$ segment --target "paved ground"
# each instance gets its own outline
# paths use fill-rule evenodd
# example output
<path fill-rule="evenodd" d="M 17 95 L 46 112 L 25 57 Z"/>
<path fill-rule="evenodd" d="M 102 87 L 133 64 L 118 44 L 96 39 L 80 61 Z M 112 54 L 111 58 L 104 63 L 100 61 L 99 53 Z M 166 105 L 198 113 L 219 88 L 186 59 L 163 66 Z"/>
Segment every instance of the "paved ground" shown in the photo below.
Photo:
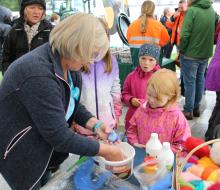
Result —
<path fill-rule="evenodd" d="M 215 93 L 207 91 L 203 98 L 201 107 L 202 113 L 200 118 L 197 118 L 189 122 L 191 129 L 193 137 L 194 136 L 203 138 L 208 125 L 208 120 L 211 114 L 213 107 L 215 103 Z M 76 161 L 78 158 L 78 156 L 72 155 L 61 165 L 61 170 L 64 171 L 66 171 L 70 165 L 71 165 L 76 162 Z M 10 189 L 7 184 L 1 176 L 0 174 L 0 190 L 10 190 Z M 120 125 L 119 130 L 122 131 L 123 129 L 123 123 L 124 118 L 127 108 L 125 107 L 123 107 L 123 112 L 122 116 L 120 120 Z M 180 101 L 181 108 L 184 102 L 184 98 L 181 98 Z"/>

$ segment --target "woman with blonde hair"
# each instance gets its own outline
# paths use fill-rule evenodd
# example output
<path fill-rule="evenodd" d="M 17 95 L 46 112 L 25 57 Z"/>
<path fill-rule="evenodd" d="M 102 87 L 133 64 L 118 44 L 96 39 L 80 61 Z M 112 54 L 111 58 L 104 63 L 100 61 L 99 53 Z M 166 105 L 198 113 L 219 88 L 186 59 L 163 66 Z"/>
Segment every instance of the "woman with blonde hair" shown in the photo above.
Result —
<path fill-rule="evenodd" d="M 0 88 L 0 137 L 1 141 L 0 146 L 0 172 L 13 189 L 39 189 L 43 184 L 42 179 L 49 175 L 51 169 L 55 168 L 67 158 L 69 153 L 88 156 L 93 156 L 98 155 L 103 157 L 108 160 L 122 160 L 123 156 L 121 150 L 115 146 L 98 142 L 74 133 L 73 131 L 69 129 L 73 121 L 88 129 L 93 131 L 100 139 L 106 140 L 112 129 L 101 121 L 97 119 L 79 102 L 81 93 L 81 82 L 82 82 L 80 70 L 82 66 L 101 60 L 105 55 L 109 48 L 109 42 L 105 31 L 102 25 L 98 19 L 91 15 L 82 13 L 78 13 L 68 17 L 54 27 L 51 33 L 49 42 L 39 47 L 12 63 L 5 75 Z"/>
<path fill-rule="evenodd" d="M 157 133 L 159 138 L 161 142 L 170 142 L 172 149 L 175 153 L 182 149 L 184 141 L 191 135 L 189 124 L 183 114 L 180 110 L 177 102 L 180 92 L 178 80 L 174 72 L 166 69 L 160 69 L 154 73 L 148 81 L 147 86 L 147 102 L 138 108 L 134 114 L 130 121 L 130 125 L 127 131 L 128 142 L 135 146 L 145 148 L 146 143 L 149 139 L 152 133 Z"/>
<path fill-rule="evenodd" d="M 103 121 L 111 127 L 113 128 L 117 128 L 119 120 L 122 110 L 121 97 L 121 93 L 118 64 L 116 59 L 111 53 L 109 48 L 102 60 L 93 62 L 95 64 L 85 65 L 82 68 L 82 93 L 80 102 L 94 115 L 99 119 Z M 79 133 L 88 136 L 94 136 L 94 133 L 78 125 L 74 125 L 75 130 Z M 99 18 L 99 19 L 103 26 L 109 38 L 109 31 L 107 23 L 103 19 Z"/>
<path fill-rule="evenodd" d="M 168 33 L 166 29 L 161 23 L 154 19 L 155 3 L 149 0 L 145 0 L 147 1 L 144 1 L 141 7 L 141 14 L 139 18 L 131 23 L 128 28 L 127 33 L 127 38 L 129 45 L 131 49 L 132 60 L 135 67 L 138 66 L 138 54 L 140 46 L 145 43 L 151 44 L 162 47 L 166 45 L 169 42 L 170 38 Z"/>
<path fill-rule="evenodd" d="M 46 4 L 45 0 L 22 0 L 20 8 L 20 17 L 14 21 L 14 24 L 5 41 L 3 48 L 3 60 L 2 64 L 3 70 L 3 74 L 7 69 L 12 62 L 18 58 L 39 46 L 49 41 L 49 36 L 51 29 L 52 31 L 52 26 L 49 21 L 48 22 L 45 18 Z"/>

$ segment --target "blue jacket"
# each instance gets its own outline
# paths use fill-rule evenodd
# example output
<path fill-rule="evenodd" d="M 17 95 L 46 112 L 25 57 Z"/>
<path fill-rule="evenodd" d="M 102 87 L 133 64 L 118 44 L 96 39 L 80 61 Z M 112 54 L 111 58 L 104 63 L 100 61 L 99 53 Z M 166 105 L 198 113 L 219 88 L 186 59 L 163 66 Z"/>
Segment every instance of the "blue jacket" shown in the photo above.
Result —
<path fill-rule="evenodd" d="M 65 114 L 68 107 L 70 95 L 70 88 L 63 78 L 63 72 L 60 63 L 60 57 L 57 53 L 53 54 L 48 43 L 47 43 L 26 54 L 11 64 L 6 72 L 0 87 L 0 137 L 1 141 L 0 146 L 0 172 L 12 188 L 18 190 L 22 190 L 31 189 L 39 180 L 47 168 L 53 152 L 72 153 L 82 155 L 93 156 L 97 154 L 99 150 L 99 143 L 82 136 L 73 133 L 65 119 Z M 69 120 L 69 124 L 73 120 L 84 127 L 88 119 L 93 116 L 80 104 L 78 99 L 73 114 Z M 73 84 L 81 89 L 81 74 L 78 72 L 71 72 Z"/>

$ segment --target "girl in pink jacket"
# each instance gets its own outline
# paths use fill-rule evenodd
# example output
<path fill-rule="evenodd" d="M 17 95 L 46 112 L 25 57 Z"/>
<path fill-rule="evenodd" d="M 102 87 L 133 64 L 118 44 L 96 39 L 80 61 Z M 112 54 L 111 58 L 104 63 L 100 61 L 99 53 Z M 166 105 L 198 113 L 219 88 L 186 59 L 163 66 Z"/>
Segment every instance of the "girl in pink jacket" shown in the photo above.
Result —
<path fill-rule="evenodd" d="M 155 46 L 150 44 L 144 44 L 140 47 L 139 54 L 139 62 L 140 66 L 139 66 L 132 72 L 126 77 L 123 87 L 122 97 L 122 101 L 128 106 L 128 110 L 126 114 L 125 121 L 125 131 L 128 128 L 130 119 L 138 107 L 145 101 L 146 97 L 146 86 L 147 82 L 153 73 L 159 69 L 160 68 L 158 64 L 159 63 L 160 51 L 160 47 Z"/>
<path fill-rule="evenodd" d="M 169 70 L 165 69 L 160 69 L 152 75 L 148 82 L 147 87 L 147 102 L 140 106 L 137 110 L 133 116 L 130 121 L 130 125 L 127 131 L 127 136 L 129 143 L 135 146 L 145 148 L 145 146 L 150 137 L 151 133 L 157 133 L 161 142 L 170 142 L 172 149 L 175 153 L 179 150 L 183 150 L 182 149 L 183 142 L 191 135 L 189 124 L 183 114 L 180 110 L 177 102 L 179 95 L 179 84 L 175 73 Z"/>

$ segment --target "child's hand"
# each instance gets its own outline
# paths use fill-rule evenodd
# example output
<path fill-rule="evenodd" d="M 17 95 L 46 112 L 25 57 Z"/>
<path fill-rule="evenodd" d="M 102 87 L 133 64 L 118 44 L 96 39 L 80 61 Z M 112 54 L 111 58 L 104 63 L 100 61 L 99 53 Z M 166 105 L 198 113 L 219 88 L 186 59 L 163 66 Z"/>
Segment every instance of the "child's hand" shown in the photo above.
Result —
<path fill-rule="evenodd" d="M 131 105 L 135 107 L 139 107 L 141 105 L 141 101 L 140 100 L 136 98 L 132 98 L 131 101 Z"/>
<path fill-rule="evenodd" d="M 146 146 L 145 145 L 137 143 L 133 144 L 133 146 L 140 148 L 144 148 L 145 150 Z"/>

